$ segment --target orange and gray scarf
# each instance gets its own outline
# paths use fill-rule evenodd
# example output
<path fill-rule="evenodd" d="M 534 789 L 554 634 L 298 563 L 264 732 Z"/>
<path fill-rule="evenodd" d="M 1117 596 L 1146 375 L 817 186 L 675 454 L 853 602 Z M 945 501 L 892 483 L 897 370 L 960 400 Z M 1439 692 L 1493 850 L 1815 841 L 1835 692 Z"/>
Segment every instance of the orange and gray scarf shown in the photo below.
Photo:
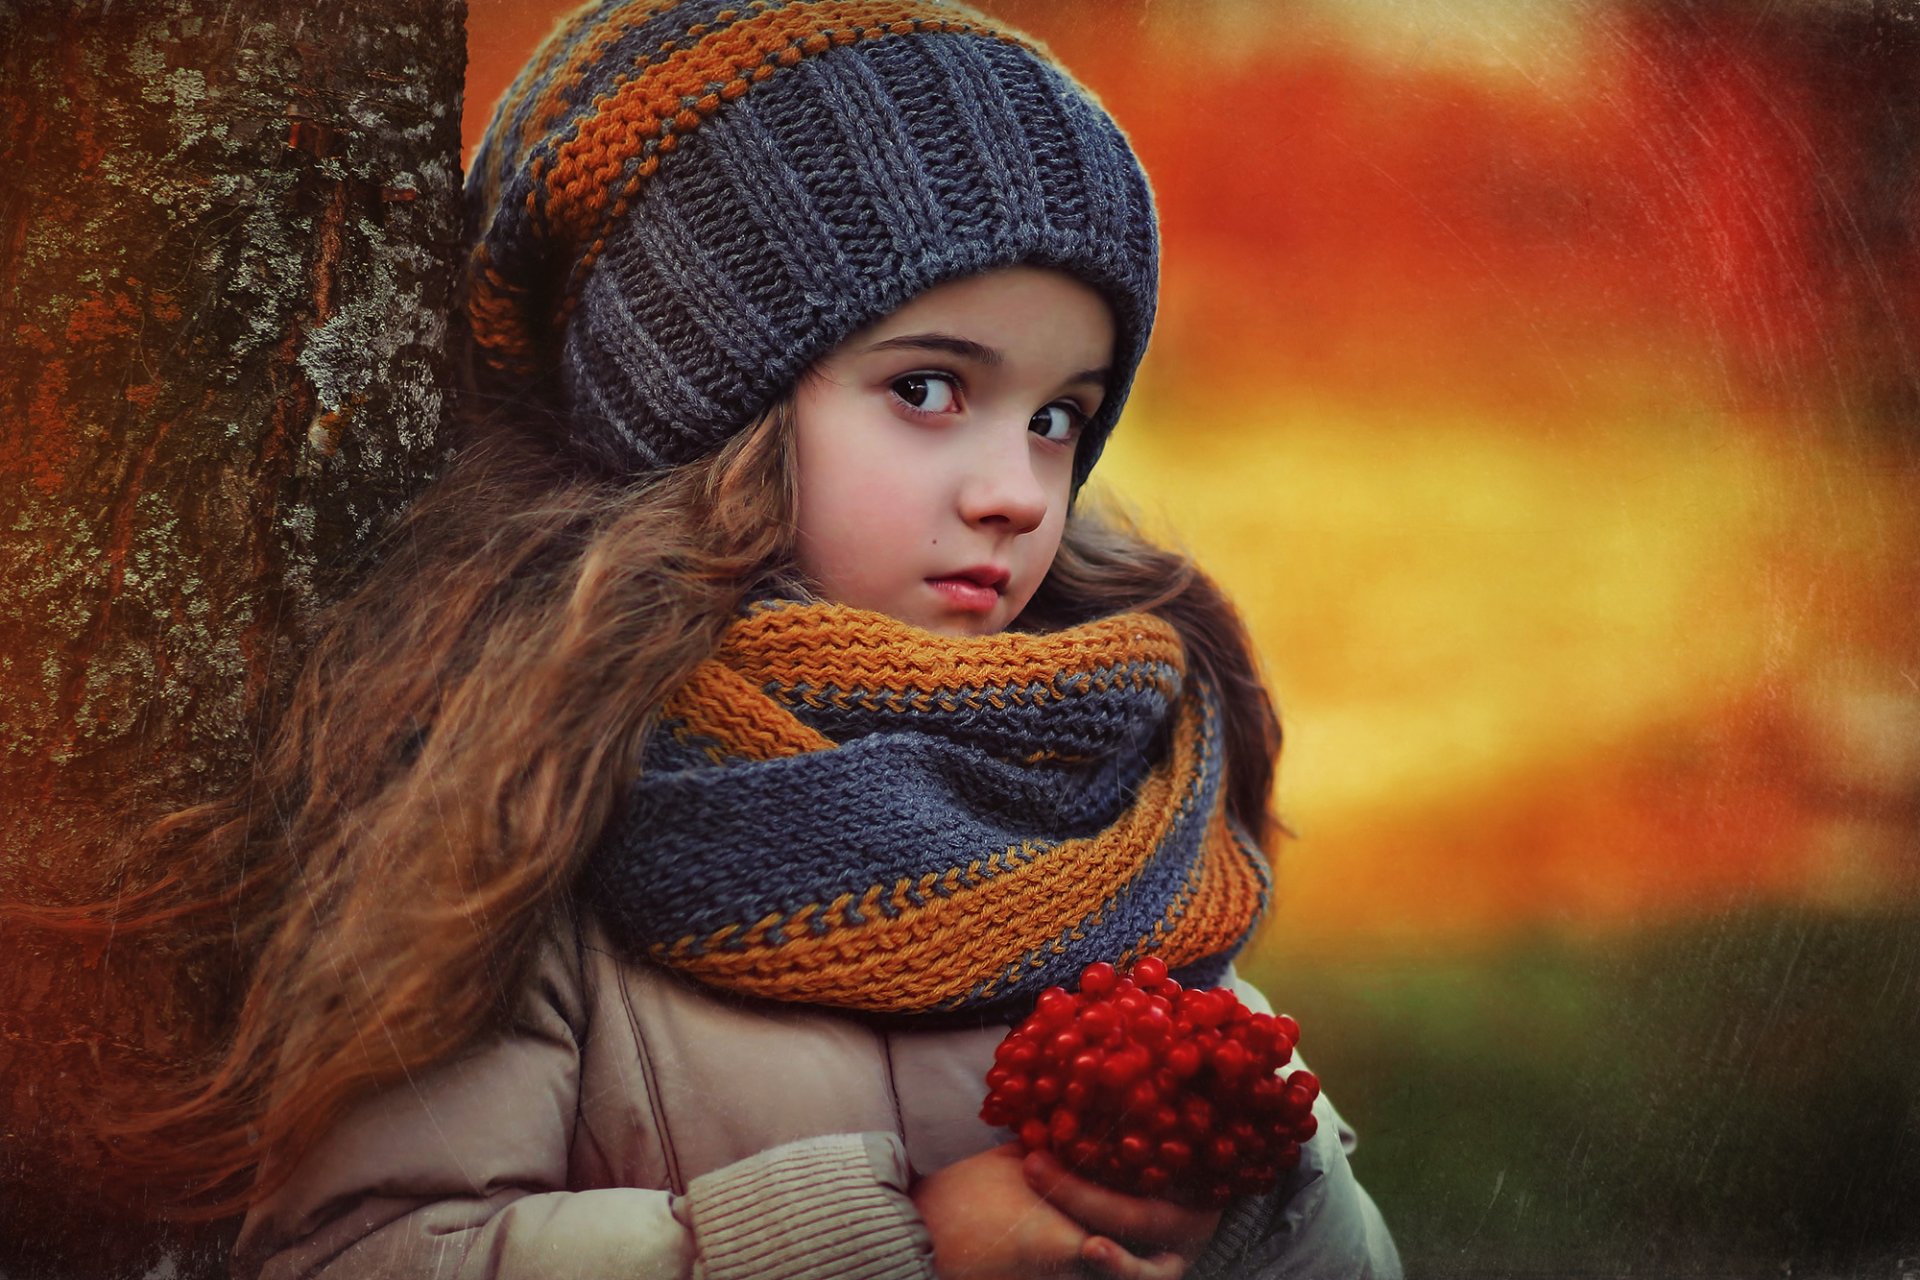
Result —
<path fill-rule="evenodd" d="M 593 858 L 585 885 L 594 905 L 629 952 L 734 993 L 881 1015 L 1008 1016 L 1097 959 L 1122 965 L 1153 952 L 1186 982 L 1211 982 L 1247 937 L 1268 899 L 1265 858 L 1226 813 L 1219 711 L 1209 690 L 1186 678 L 1184 654 L 1173 628 L 1150 614 L 1124 614 L 1051 633 L 949 638 L 847 606 L 773 600 L 752 607 L 665 707 L 639 777 Z"/>

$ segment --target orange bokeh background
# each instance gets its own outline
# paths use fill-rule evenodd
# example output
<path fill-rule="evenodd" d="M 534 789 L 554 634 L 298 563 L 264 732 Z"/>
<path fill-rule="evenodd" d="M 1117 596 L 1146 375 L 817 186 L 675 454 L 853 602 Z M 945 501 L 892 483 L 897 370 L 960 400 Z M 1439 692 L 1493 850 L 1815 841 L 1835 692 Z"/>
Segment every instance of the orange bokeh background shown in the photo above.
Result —
<path fill-rule="evenodd" d="M 1833 5 L 1775 5 L 1764 23 L 1734 5 L 1566 2 L 1405 5 L 1383 0 L 1003 0 L 983 6 L 1040 36 L 1101 96 L 1133 138 L 1156 185 L 1166 238 L 1162 315 L 1136 397 L 1097 478 L 1227 583 L 1253 626 L 1289 729 L 1279 800 L 1299 838 L 1286 847 L 1264 957 L 1443 953 L 1544 930 L 1581 937 L 1767 901 L 1849 912 L 1915 894 L 1912 832 L 1920 815 L 1920 524 L 1910 512 L 1920 269 L 1910 229 L 1918 196 L 1869 108 L 1889 75 Z M 469 147 L 495 99 L 565 3 L 470 0 Z"/>

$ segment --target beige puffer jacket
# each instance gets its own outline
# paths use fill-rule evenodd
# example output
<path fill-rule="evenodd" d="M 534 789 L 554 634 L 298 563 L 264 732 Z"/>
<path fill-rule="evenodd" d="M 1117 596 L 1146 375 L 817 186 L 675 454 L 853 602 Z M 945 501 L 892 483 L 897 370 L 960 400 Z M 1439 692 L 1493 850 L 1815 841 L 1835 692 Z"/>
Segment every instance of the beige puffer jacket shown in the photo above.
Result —
<path fill-rule="evenodd" d="M 247 1216 L 234 1256 L 240 1278 L 557 1280 L 561 1277 L 922 1280 L 931 1275 L 927 1235 L 906 1193 L 910 1179 L 1006 1140 L 977 1120 L 984 1072 L 1005 1029 L 885 1032 L 828 1012 L 727 999 L 658 968 L 621 961 L 596 925 L 558 918 L 512 1030 L 456 1061 L 360 1105 L 300 1166 L 291 1182 Z M 1319 1130 L 1290 1181 L 1267 1200 L 1235 1206 L 1192 1276 L 1393 1276 L 1400 1270 L 1390 1237 L 1346 1163 L 1353 1136 L 1323 1098 Z M 1259 993 L 1239 983 L 1241 999 L 1264 1009 Z"/>

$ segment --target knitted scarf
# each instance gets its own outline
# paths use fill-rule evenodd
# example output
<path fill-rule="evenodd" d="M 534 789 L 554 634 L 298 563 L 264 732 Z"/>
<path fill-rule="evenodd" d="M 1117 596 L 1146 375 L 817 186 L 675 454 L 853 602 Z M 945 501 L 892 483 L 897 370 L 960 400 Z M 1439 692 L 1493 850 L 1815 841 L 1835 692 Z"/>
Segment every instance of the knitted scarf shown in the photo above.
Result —
<path fill-rule="evenodd" d="M 727 630 L 717 650 L 666 703 L 637 779 L 591 860 L 583 887 L 623 949 L 710 985 L 742 994 L 885 1016 L 1008 1017 L 1050 984 L 1070 984 L 1088 962 L 1126 964 L 1151 951 L 1187 982 L 1215 981 L 1265 908 L 1269 879 L 1263 855 L 1225 813 L 1219 711 L 1210 691 L 1185 678 L 1185 654 L 1172 626 L 1148 614 L 1125 614 L 1046 634 L 945 638 L 874 613 L 828 604 L 774 601 L 755 604 Z"/>

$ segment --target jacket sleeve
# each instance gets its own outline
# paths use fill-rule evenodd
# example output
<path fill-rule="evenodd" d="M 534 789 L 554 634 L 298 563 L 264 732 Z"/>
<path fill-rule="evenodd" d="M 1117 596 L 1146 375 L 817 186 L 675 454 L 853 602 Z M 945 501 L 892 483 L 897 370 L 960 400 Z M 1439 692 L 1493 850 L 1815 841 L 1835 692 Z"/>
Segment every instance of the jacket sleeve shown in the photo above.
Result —
<path fill-rule="evenodd" d="M 1300 1164 L 1268 1195 L 1239 1201 L 1228 1207 L 1212 1242 L 1187 1275 L 1187 1280 L 1397 1280 L 1403 1275 L 1398 1251 L 1379 1211 L 1355 1177 L 1348 1158 L 1357 1145 L 1354 1133 L 1324 1094 L 1314 1104 L 1318 1130 L 1303 1148 Z M 1232 985 L 1244 1003 L 1259 1011 L 1271 1011 L 1264 997 L 1248 983 L 1236 979 Z"/>
<path fill-rule="evenodd" d="M 568 921 L 545 949 L 512 1028 L 467 1055 L 377 1095 L 353 1109 L 296 1167 L 290 1180 L 250 1210 L 235 1245 L 234 1274 L 242 1280 L 325 1277 L 329 1280 L 624 1280 L 629 1277 L 668 1280 L 818 1280 L 856 1274 L 881 1280 L 928 1280 L 932 1274 L 927 1233 L 909 1199 L 905 1153 L 892 1133 L 833 1135 L 789 1143 L 695 1178 L 682 1194 L 643 1188 L 566 1189 L 578 1114 L 581 1049 L 587 1022 L 576 933 Z"/>

